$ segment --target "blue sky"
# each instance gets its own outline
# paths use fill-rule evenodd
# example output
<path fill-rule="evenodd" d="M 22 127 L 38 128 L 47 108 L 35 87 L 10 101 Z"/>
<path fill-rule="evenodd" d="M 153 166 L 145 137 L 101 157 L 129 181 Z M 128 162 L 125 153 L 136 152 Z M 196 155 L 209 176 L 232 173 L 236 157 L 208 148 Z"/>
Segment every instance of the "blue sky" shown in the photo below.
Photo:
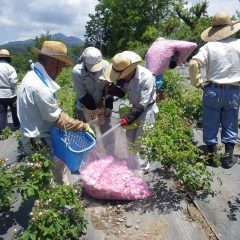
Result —
<path fill-rule="evenodd" d="M 51 34 L 60 32 L 68 36 L 72 35 L 80 38 L 84 41 L 85 26 L 88 19 L 88 13 L 94 13 L 95 6 L 98 1 L 96 0 L 0 0 L 0 44 L 2 44 L 11 41 L 33 38 L 49 30 Z M 240 11 L 240 4 L 239 0 L 209 0 L 209 6 L 208 11 L 211 16 L 216 12 L 223 10 L 228 11 L 231 15 L 235 13 L 238 8 Z M 199 0 L 188 0 L 189 4 L 197 2 Z"/>

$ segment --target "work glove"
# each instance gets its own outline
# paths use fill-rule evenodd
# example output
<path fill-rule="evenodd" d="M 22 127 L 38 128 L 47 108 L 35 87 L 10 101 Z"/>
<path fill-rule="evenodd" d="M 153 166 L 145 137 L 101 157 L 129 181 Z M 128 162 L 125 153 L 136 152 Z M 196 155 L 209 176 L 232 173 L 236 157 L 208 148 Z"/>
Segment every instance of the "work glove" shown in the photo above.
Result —
<path fill-rule="evenodd" d="M 96 139 L 95 133 L 94 132 L 92 128 L 87 124 L 88 126 L 85 131 L 89 133 L 91 135 Z"/>
<path fill-rule="evenodd" d="M 61 113 L 58 120 L 57 119 L 56 126 L 59 128 L 68 130 L 75 131 L 75 132 L 85 130 L 88 126 L 89 125 L 85 123 L 76 119 L 74 119 L 68 116 L 66 113 L 62 112 Z"/>
<path fill-rule="evenodd" d="M 125 117 L 124 117 L 126 120 L 128 124 L 130 124 L 134 122 L 142 113 L 144 110 L 144 106 L 140 104 L 139 104 L 135 106 L 134 106 L 128 114 L 127 113 Z"/>
<path fill-rule="evenodd" d="M 120 121 L 120 125 L 123 126 L 129 125 L 128 124 L 128 123 L 125 117 L 122 117 Z"/>
<path fill-rule="evenodd" d="M 121 98 L 123 98 L 125 96 L 125 92 L 120 88 L 120 85 L 119 87 L 114 84 L 114 83 L 111 82 L 107 84 L 106 88 L 106 92 L 111 95 L 114 96 Z"/>

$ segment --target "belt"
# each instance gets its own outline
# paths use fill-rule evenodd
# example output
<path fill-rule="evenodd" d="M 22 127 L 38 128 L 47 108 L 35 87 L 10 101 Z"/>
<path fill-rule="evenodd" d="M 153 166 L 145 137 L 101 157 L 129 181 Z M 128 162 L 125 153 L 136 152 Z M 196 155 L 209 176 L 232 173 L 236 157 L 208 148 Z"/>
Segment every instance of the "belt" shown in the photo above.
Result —
<path fill-rule="evenodd" d="M 240 86 L 233 85 L 227 84 L 223 84 L 211 83 L 207 86 L 210 86 L 221 89 L 226 89 L 224 88 L 233 89 L 239 89 Z"/>
<path fill-rule="evenodd" d="M 155 99 L 154 101 L 147 106 L 147 108 L 153 105 L 156 101 Z"/>

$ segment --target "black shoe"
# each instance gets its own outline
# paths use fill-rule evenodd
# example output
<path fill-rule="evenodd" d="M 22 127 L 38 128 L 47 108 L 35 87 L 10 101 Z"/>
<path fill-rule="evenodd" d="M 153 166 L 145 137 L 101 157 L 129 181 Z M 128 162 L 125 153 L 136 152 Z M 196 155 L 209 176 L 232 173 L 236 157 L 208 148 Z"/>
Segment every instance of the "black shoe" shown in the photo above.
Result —
<path fill-rule="evenodd" d="M 221 163 L 223 164 L 221 164 L 223 168 L 228 169 L 232 167 L 237 161 L 237 158 L 233 155 L 234 149 L 234 145 L 236 144 L 232 143 L 226 143 L 225 146 L 225 153 L 226 155 L 221 158 Z"/>

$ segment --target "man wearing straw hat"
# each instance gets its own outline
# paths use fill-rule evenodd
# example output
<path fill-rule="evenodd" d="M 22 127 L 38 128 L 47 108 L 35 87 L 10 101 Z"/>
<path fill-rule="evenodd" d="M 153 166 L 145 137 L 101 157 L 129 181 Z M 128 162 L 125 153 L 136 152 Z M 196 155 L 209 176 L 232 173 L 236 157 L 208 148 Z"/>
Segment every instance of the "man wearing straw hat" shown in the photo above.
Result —
<path fill-rule="evenodd" d="M 209 165 L 216 166 L 213 160 L 214 156 L 217 152 L 217 146 L 218 142 L 217 135 L 220 125 L 222 129 L 221 134 L 221 140 L 224 145 L 225 143 L 225 156 L 221 160 L 222 168 L 230 168 L 236 163 L 236 159 L 233 154 L 235 144 L 237 143 L 238 127 L 238 116 L 240 100 L 240 73 L 239 69 L 240 65 L 240 40 L 235 38 L 229 37 L 240 30 L 240 21 L 232 21 L 229 15 L 225 12 L 218 12 L 213 17 L 211 27 L 202 32 L 201 37 L 203 41 L 207 42 L 192 59 L 189 64 L 189 73 L 192 84 L 197 87 L 204 87 L 203 98 L 203 140 L 207 145 L 209 156 Z M 206 66 L 206 73 L 207 81 L 203 81 L 200 73 L 200 69 L 202 66 Z"/>
<path fill-rule="evenodd" d="M 106 77 L 112 81 L 117 81 L 118 85 L 122 86 L 122 89 L 127 93 L 130 104 L 132 104 L 132 109 L 126 115 L 121 118 L 121 126 L 125 126 L 131 124 L 137 119 L 139 119 L 139 126 L 135 129 L 128 129 L 126 132 L 128 138 L 133 145 L 133 146 L 138 152 L 142 146 L 137 146 L 136 142 L 140 135 L 143 131 L 145 126 L 152 126 L 155 122 L 155 116 L 158 111 L 158 108 L 156 104 L 156 97 L 155 78 L 149 70 L 139 65 L 142 59 L 139 55 L 134 52 L 130 51 L 124 51 L 117 54 L 112 58 L 112 63 L 105 73 Z M 143 159 L 138 156 L 136 160 L 137 160 L 137 167 L 146 172 L 149 170 L 149 162 Z"/>
<path fill-rule="evenodd" d="M 16 100 L 17 99 L 16 92 L 16 86 L 18 81 L 17 74 L 14 68 L 10 65 L 11 61 L 11 56 L 8 50 L 4 49 L 1 49 L 0 52 L 0 133 L 6 127 L 7 119 L 7 111 L 8 107 L 10 107 L 12 115 L 13 125 L 15 129 L 18 129 L 20 125 L 17 115 Z"/>
<path fill-rule="evenodd" d="M 78 120 L 73 119 L 63 112 L 59 105 L 54 93 L 61 87 L 54 81 L 60 73 L 65 65 L 66 64 L 71 65 L 72 63 L 71 59 L 67 56 L 67 47 L 62 42 L 54 41 L 45 41 L 43 44 L 42 49 L 33 48 L 32 52 L 38 55 L 38 62 L 31 64 L 32 70 L 28 72 L 22 80 L 18 94 L 18 114 L 21 125 L 23 149 L 27 153 L 32 153 L 32 147 L 38 145 L 42 146 L 46 145 L 51 147 L 51 140 L 49 134 L 50 127 L 55 124 L 60 128 L 75 131 L 86 130 L 93 134 L 93 132 L 89 125 Z"/>

